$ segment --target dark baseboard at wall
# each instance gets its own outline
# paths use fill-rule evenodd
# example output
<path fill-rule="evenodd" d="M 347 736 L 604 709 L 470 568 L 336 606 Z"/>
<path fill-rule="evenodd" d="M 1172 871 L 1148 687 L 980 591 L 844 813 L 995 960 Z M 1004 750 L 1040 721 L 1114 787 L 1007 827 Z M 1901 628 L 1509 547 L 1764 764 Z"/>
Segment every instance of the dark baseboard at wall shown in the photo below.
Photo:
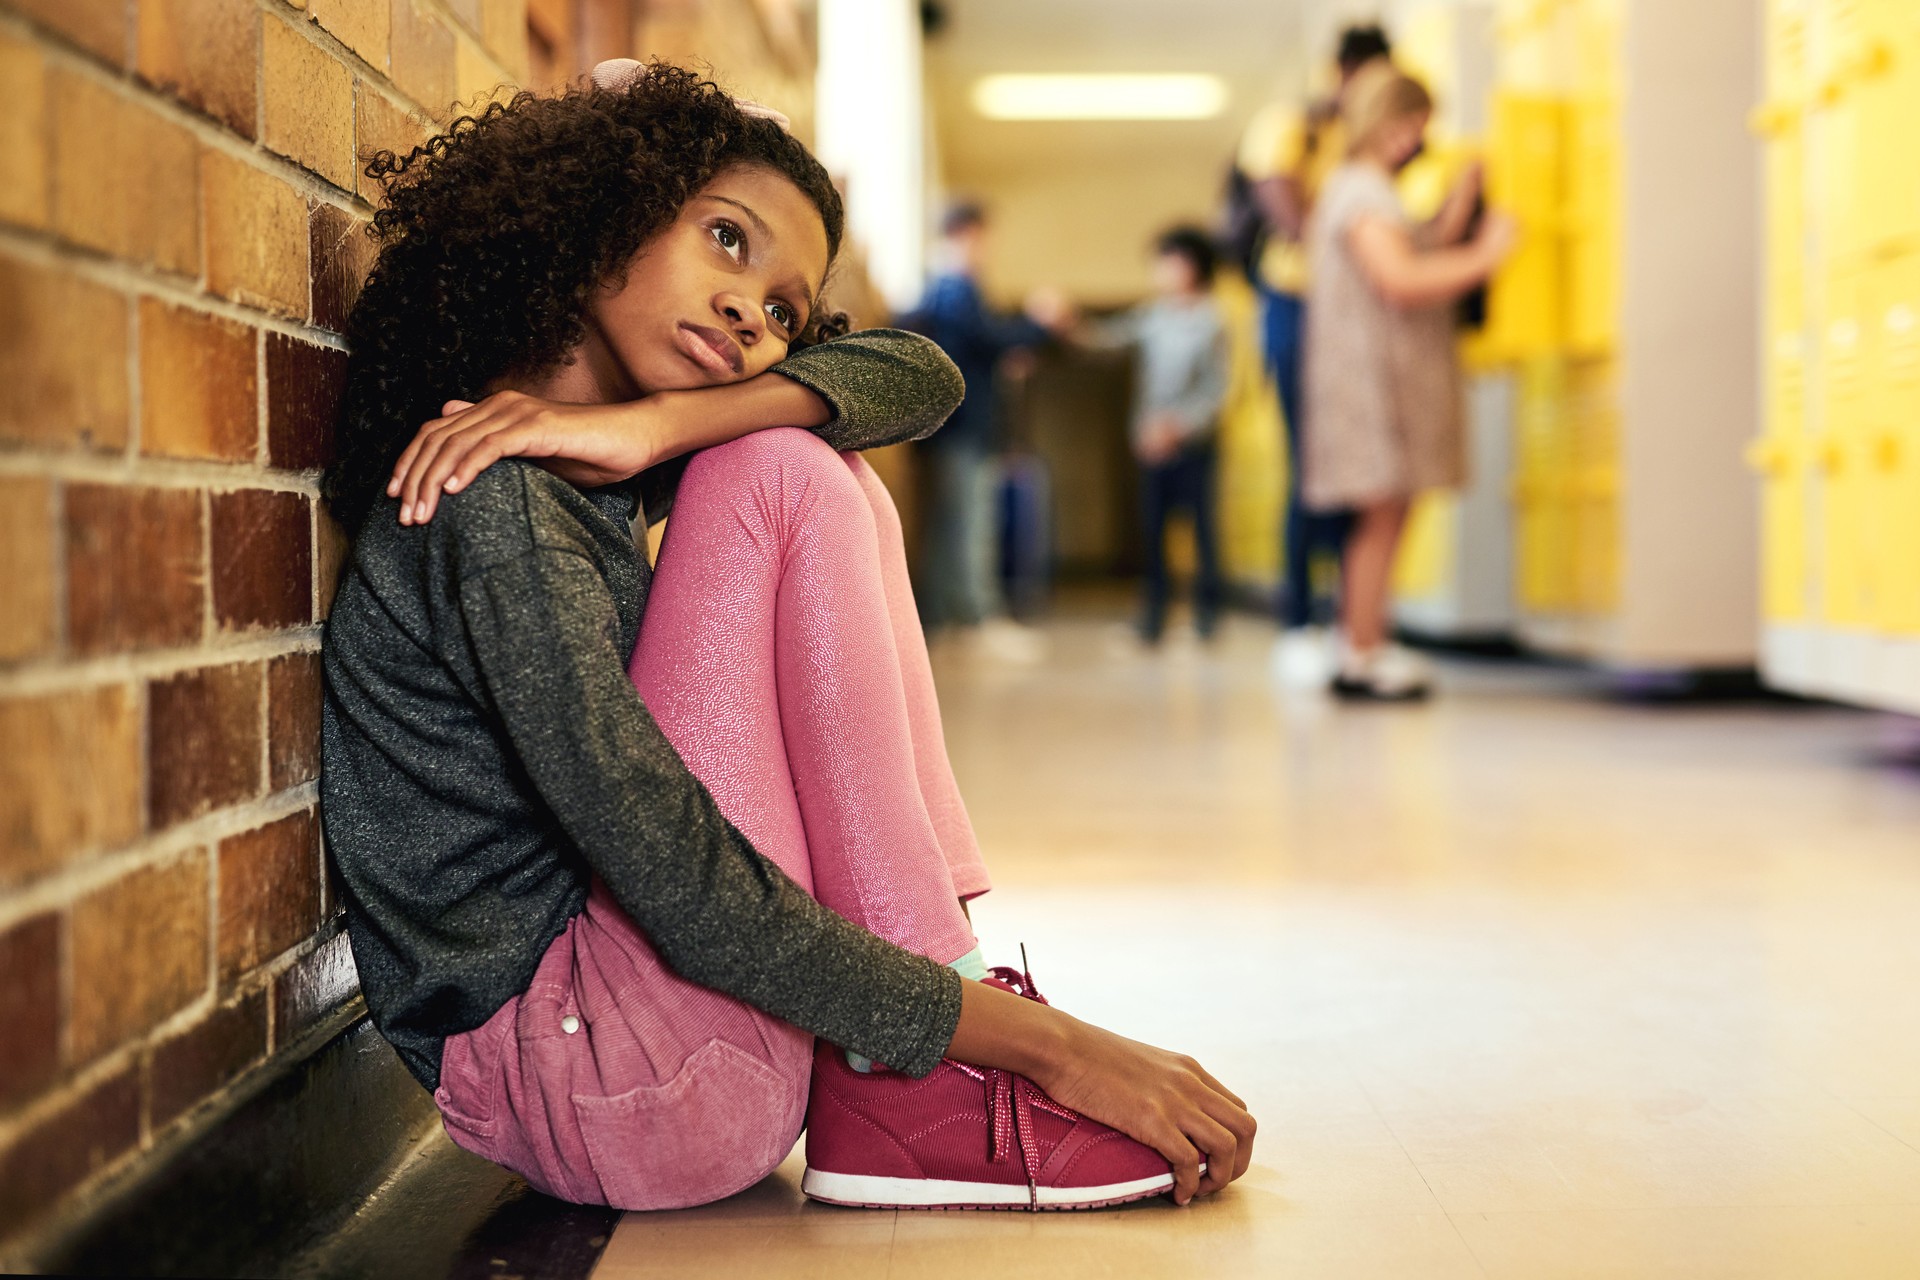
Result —
<path fill-rule="evenodd" d="M 325 1036 L 314 1050 L 144 1163 L 72 1219 L 51 1226 L 40 1240 L 27 1244 L 20 1262 L 38 1272 L 87 1276 L 328 1278 L 394 1275 L 430 1280 L 440 1276 L 498 1276 L 502 1259 L 521 1277 L 576 1280 L 589 1274 L 613 1228 L 616 1211 L 564 1204 L 534 1192 L 517 1176 L 457 1149 L 445 1138 L 431 1100 L 363 1014 Z"/>

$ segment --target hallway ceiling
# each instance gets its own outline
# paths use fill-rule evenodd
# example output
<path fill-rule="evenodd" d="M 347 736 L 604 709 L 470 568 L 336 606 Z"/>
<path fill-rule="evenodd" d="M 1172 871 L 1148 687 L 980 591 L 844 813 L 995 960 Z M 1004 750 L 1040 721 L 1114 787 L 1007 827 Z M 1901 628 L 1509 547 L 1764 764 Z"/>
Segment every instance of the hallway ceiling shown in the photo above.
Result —
<path fill-rule="evenodd" d="M 1189 172 L 1198 152 L 1215 155 L 1224 167 L 1247 117 L 1282 85 L 1300 83 L 1299 41 L 1300 5 L 1275 0 L 944 0 L 947 23 L 927 48 L 930 97 L 948 178 L 957 187 L 981 184 L 1014 173 L 1122 159 L 1144 175 L 1162 163 Z M 980 118 L 968 102 L 968 90 L 979 76 L 999 72 L 1208 72 L 1226 79 L 1232 96 L 1223 115 L 1205 122 L 990 122 Z"/>

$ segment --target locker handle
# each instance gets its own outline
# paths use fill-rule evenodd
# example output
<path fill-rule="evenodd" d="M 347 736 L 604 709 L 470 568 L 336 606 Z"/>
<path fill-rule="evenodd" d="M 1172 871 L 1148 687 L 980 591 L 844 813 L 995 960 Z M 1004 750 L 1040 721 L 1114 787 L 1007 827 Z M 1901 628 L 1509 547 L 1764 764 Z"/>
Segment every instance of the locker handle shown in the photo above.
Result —
<path fill-rule="evenodd" d="M 1798 111 L 1793 103 L 1779 100 L 1762 102 L 1753 108 L 1748 117 L 1749 130 L 1754 136 L 1764 139 L 1776 139 L 1788 133 L 1796 123 Z"/>
<path fill-rule="evenodd" d="M 1838 441 L 1825 441 L 1816 450 L 1816 462 L 1821 469 L 1830 473 L 1842 470 L 1846 460 L 1844 447 Z"/>
<path fill-rule="evenodd" d="M 1854 78 L 1862 80 L 1876 78 L 1889 72 L 1895 63 L 1893 49 L 1883 40 L 1873 40 L 1860 49 L 1850 61 L 1848 69 Z"/>
<path fill-rule="evenodd" d="M 1745 459 L 1753 471 L 1772 478 L 1783 478 L 1790 469 L 1792 458 L 1789 446 L 1781 441 L 1762 438 L 1750 442 L 1745 451 Z"/>
<path fill-rule="evenodd" d="M 1889 432 L 1879 436 L 1874 442 L 1873 457 L 1874 464 L 1877 469 L 1884 472 L 1892 472 L 1899 469 L 1902 451 L 1899 436 Z"/>

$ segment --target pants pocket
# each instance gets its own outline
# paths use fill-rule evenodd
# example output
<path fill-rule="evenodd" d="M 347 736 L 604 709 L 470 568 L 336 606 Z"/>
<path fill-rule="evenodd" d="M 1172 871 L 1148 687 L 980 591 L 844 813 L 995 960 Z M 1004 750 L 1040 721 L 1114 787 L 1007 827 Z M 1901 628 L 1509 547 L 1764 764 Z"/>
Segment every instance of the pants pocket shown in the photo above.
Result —
<path fill-rule="evenodd" d="M 693 1054 L 670 1081 L 605 1097 L 575 1095 L 573 1101 L 588 1154 L 608 1205 L 631 1210 L 684 1208 L 719 1200 L 753 1184 L 777 1166 L 797 1141 L 804 1107 L 807 1076 L 792 1079 L 729 1041 L 714 1039 Z"/>
<path fill-rule="evenodd" d="M 432 1096 L 451 1137 L 463 1148 L 489 1158 L 496 1127 L 495 1121 L 501 1077 L 501 1041 L 512 1029 L 511 1017 L 496 1016 L 480 1027 L 448 1038 L 444 1043 L 439 1084 Z"/>

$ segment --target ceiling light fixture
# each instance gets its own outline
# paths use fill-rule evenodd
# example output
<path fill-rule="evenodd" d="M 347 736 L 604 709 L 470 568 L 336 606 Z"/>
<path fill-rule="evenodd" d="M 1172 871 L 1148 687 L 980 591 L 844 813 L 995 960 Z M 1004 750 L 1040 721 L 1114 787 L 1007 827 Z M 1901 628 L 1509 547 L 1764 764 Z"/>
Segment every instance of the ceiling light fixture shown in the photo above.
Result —
<path fill-rule="evenodd" d="M 988 119 L 1018 121 L 1171 120 L 1204 120 L 1218 116 L 1225 108 L 1229 94 L 1222 79 L 1214 75 L 1165 73 L 1161 74 L 1000 74 L 984 76 L 973 85 L 971 97 L 975 110 Z"/>

